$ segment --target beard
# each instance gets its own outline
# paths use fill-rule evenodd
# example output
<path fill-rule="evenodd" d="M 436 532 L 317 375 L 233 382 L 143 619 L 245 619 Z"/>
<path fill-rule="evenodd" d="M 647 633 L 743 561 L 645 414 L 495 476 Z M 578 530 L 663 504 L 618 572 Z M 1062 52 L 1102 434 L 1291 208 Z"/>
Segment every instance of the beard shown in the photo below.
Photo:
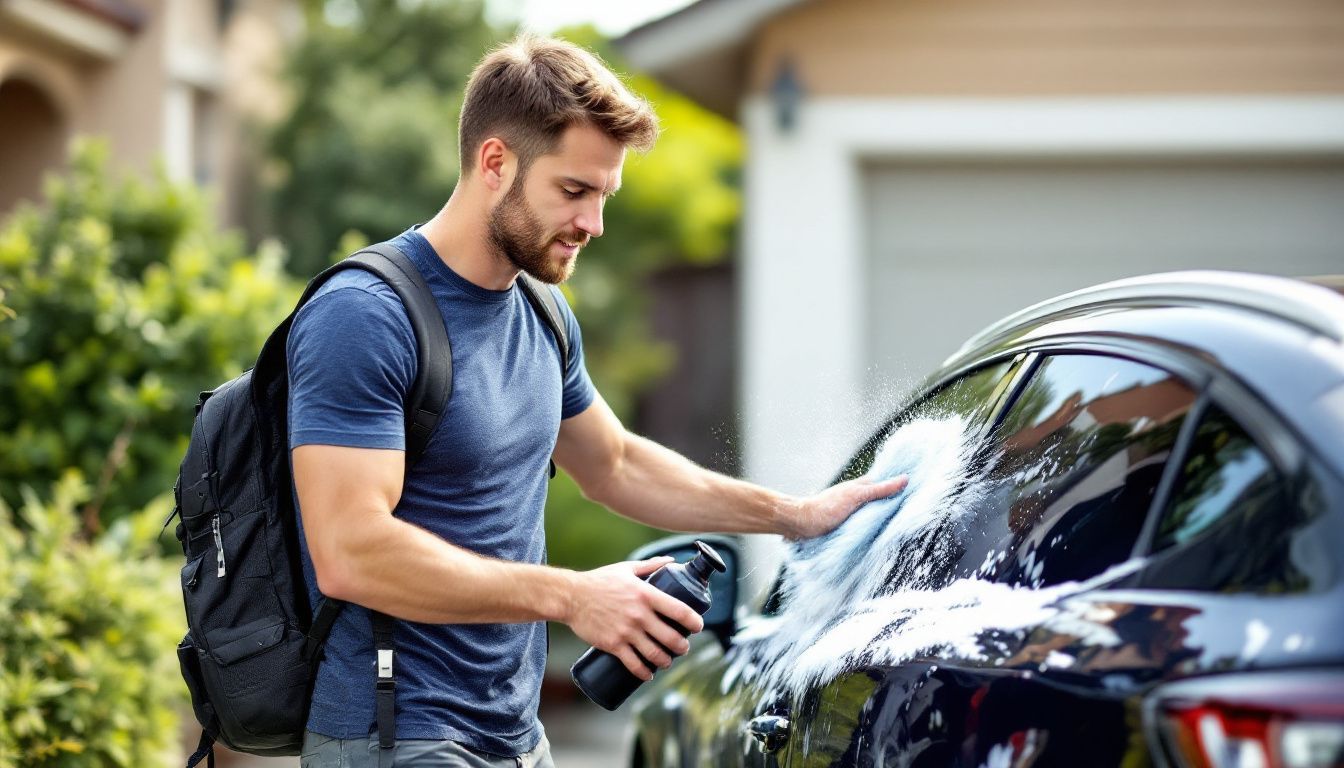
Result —
<path fill-rule="evenodd" d="M 550 257 L 550 248 L 558 239 L 581 244 L 588 238 L 580 233 L 558 237 L 548 237 L 540 220 L 527 202 L 523 193 L 523 176 L 518 176 L 504 198 L 490 211 L 488 223 L 488 238 L 494 250 L 518 269 L 545 283 L 555 285 L 565 281 L 572 275 L 576 259 L 558 262 Z"/>

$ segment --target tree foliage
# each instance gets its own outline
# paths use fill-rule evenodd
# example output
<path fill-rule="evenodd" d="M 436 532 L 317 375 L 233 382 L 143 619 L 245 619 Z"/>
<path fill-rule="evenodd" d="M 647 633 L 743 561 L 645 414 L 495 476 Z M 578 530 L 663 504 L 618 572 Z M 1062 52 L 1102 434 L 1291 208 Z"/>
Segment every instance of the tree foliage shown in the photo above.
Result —
<path fill-rule="evenodd" d="M 271 178 L 270 221 L 291 254 L 290 268 L 298 275 L 310 276 L 345 253 L 337 248 L 344 234 L 354 231 L 366 239 L 382 240 L 432 216 L 450 195 L 458 174 L 456 130 L 464 82 L 475 62 L 500 35 L 485 21 L 479 0 L 426 0 L 412 4 L 401 0 L 347 0 L 342 3 L 309 2 L 308 31 L 289 56 L 284 72 L 292 105 L 272 131 L 268 147 L 268 173 Z M 323 9 L 330 7 L 344 9 L 334 22 Z"/>
<path fill-rule="evenodd" d="M 121 518 L 91 544 L 79 534 L 76 510 L 92 492 L 73 471 L 57 481 L 46 502 L 26 487 L 18 512 L 0 501 L 0 670 L 0 765 L 39 768 L 166 765 L 180 758 L 177 713 L 185 695 L 172 650 L 185 629 L 172 566 L 157 556 L 155 541 L 161 521 L 171 507 L 171 495 L 163 496 L 137 514 Z"/>
<path fill-rule="evenodd" d="M 86 144 L 76 150 L 68 175 L 48 181 L 46 205 L 21 209 L 0 228 L 0 368 L 0 444 L 0 497 L 14 507 L 23 501 L 20 487 L 49 488 L 70 469 L 90 484 L 91 493 L 81 509 L 87 533 L 142 506 L 171 487 L 190 427 L 196 394 L 238 374 L 254 359 L 264 338 L 292 306 L 300 287 L 283 272 L 281 253 L 272 248 L 250 255 L 238 237 L 218 234 L 209 223 L 199 194 L 158 177 L 149 181 L 117 180 L 108 172 L 104 148 Z"/>

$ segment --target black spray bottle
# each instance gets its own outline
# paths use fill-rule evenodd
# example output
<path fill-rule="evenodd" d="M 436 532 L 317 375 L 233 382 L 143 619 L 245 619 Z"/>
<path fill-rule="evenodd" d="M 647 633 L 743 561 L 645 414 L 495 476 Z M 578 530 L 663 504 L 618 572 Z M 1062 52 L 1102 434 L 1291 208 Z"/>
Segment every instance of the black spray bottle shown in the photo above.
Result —
<path fill-rule="evenodd" d="M 615 710 L 644 682 L 629 672 L 620 659 L 596 648 L 589 648 L 570 669 L 575 685 L 590 699 L 607 710 Z M 687 604 L 702 616 L 711 606 L 709 580 L 712 571 L 724 572 L 726 568 L 721 558 L 713 548 L 701 541 L 695 541 L 698 553 L 689 563 L 683 564 L 672 563 L 659 569 L 647 578 L 649 584 Z M 685 636 L 690 634 L 688 630 L 671 620 L 667 621 Z M 656 667 L 648 664 L 650 671 L 656 671 Z"/>

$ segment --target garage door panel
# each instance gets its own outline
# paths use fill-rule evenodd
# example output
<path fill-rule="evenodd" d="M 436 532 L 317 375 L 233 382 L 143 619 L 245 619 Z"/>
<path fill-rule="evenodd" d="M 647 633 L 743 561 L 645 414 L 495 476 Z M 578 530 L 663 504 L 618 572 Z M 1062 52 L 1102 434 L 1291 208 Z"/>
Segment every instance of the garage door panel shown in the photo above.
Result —
<path fill-rule="evenodd" d="M 866 232 L 870 274 L 867 289 L 869 392 L 905 387 L 937 365 L 968 336 L 1007 313 L 1062 292 L 1121 277 L 1178 269 L 1215 268 L 1293 275 L 1344 272 L 1344 161 L 1204 162 L 998 162 L 954 164 L 881 164 L 865 170 Z"/>

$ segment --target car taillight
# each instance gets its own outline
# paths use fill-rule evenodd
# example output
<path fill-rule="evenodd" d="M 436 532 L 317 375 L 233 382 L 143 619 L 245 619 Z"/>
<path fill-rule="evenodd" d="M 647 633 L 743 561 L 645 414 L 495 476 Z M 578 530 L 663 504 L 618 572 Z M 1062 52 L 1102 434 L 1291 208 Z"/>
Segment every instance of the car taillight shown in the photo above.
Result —
<path fill-rule="evenodd" d="M 1145 705 L 1149 739 L 1170 764 L 1184 768 L 1344 768 L 1344 672 L 1330 670 L 1226 675 L 1180 682 L 1158 689 Z"/>

